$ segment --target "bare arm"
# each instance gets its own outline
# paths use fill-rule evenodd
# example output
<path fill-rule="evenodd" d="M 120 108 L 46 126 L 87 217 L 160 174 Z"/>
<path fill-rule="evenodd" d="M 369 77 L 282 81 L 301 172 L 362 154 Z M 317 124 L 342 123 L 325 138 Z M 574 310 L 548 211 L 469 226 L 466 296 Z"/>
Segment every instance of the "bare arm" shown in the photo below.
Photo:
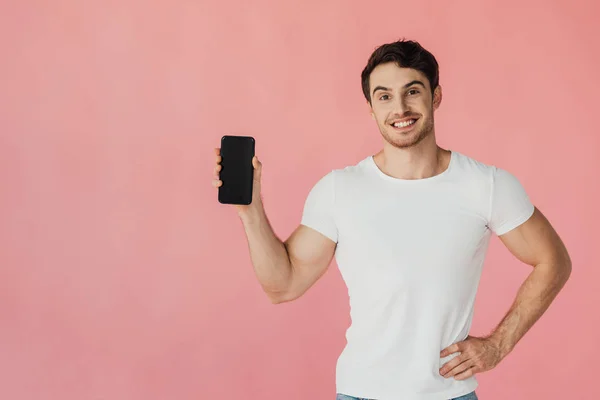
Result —
<path fill-rule="evenodd" d="M 447 378 L 453 377 L 458 380 L 466 379 L 475 374 L 492 369 L 505 357 L 510 353 L 517 343 L 546 310 L 569 278 L 571 271 L 571 262 L 564 244 L 543 214 L 536 208 L 529 220 L 506 234 L 500 236 L 501 240 L 513 255 L 523 262 L 535 267 L 520 288 L 514 302 L 506 315 L 491 334 L 482 338 L 469 336 L 463 341 L 455 343 L 441 351 L 440 356 L 445 357 L 456 352 L 462 353 L 449 361 L 440 369 L 440 374 Z"/>
<path fill-rule="evenodd" d="M 326 271 L 333 257 L 336 243 L 320 233 L 301 224 L 284 243 L 276 236 L 269 222 L 264 209 L 261 194 L 261 186 L 262 164 L 255 155 L 252 161 L 254 170 L 252 200 L 250 205 L 234 205 L 243 223 L 248 242 L 252 263 L 257 277 L 263 289 L 274 304 L 293 300 L 299 297 L 309 289 Z M 218 188 L 223 185 L 220 176 L 222 158 L 220 154 L 220 148 L 215 148 L 216 163 L 212 183 L 213 187 Z"/>
<path fill-rule="evenodd" d="M 241 217 L 247 237 L 252 262 L 257 278 L 271 301 L 275 304 L 294 300 L 306 292 L 326 271 L 332 260 L 336 246 L 334 242 L 317 231 L 303 225 L 298 226 L 286 241 L 282 242 L 275 234 L 269 222 L 261 202 L 259 206 Z"/>
<path fill-rule="evenodd" d="M 569 278 L 571 271 L 571 261 L 567 251 L 562 241 L 545 216 L 536 208 L 532 217 L 526 222 L 517 228 L 499 237 L 508 250 L 521 261 L 535 267 L 520 288 L 513 304 L 505 316 L 489 337 L 498 344 L 502 358 L 511 351 L 516 344 L 547 309 Z"/>

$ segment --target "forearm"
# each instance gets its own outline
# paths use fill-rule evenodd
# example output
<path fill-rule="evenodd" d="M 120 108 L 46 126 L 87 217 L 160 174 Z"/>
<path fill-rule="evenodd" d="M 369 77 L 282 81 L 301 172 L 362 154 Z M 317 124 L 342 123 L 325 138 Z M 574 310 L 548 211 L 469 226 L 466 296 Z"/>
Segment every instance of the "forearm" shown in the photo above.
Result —
<path fill-rule="evenodd" d="M 292 270 L 287 250 L 282 242 L 275 234 L 267 218 L 262 201 L 246 213 L 240 216 L 246 233 L 252 263 L 257 277 L 264 290 L 271 299 L 274 300 L 281 296 L 288 287 L 291 280 Z"/>
<path fill-rule="evenodd" d="M 517 343 L 548 308 L 568 279 L 570 272 L 570 265 L 566 263 L 540 264 L 536 266 L 521 286 L 514 302 L 505 316 L 492 333 L 488 337 L 497 344 L 503 357 L 510 353 Z"/>

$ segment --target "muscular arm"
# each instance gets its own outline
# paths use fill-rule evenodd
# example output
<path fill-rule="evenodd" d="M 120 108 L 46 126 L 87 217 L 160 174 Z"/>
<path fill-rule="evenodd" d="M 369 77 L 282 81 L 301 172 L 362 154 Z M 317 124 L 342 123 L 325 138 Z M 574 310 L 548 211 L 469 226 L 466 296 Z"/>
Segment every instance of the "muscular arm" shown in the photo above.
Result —
<path fill-rule="evenodd" d="M 331 262 L 337 244 L 314 229 L 302 225 L 298 226 L 286 241 L 282 242 L 275 234 L 269 222 L 262 204 L 243 216 L 242 220 L 247 237 L 252 263 L 257 277 L 263 289 L 271 301 L 275 304 L 294 300 L 306 292 L 326 271 Z"/>
<path fill-rule="evenodd" d="M 521 261 L 534 267 L 532 271 L 520 288 L 515 300 L 507 313 L 489 337 L 496 342 L 503 357 L 511 351 L 516 344 L 547 309 L 569 278 L 571 271 L 571 261 L 563 242 L 543 214 L 536 208 L 531 218 L 519 227 L 499 237 L 508 250 Z"/>

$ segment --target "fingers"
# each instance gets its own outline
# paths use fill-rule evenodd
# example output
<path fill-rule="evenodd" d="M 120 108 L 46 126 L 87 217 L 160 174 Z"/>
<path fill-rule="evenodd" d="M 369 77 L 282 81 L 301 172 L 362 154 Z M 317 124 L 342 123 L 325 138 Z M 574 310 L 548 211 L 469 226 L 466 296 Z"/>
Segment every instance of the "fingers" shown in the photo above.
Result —
<path fill-rule="evenodd" d="M 213 171 L 213 175 L 212 186 L 218 188 L 224 183 L 220 180 L 220 176 L 219 172 L 223 169 L 221 164 L 222 160 L 222 156 L 220 154 L 220 148 L 214 148 L 215 158 L 215 162 L 216 164 Z M 252 157 L 252 164 L 255 170 L 255 179 L 260 181 L 260 175 L 262 164 L 259 160 L 257 156 Z"/>
<path fill-rule="evenodd" d="M 463 342 L 459 342 L 454 344 L 441 351 L 440 355 L 442 358 L 454 353 L 461 351 L 461 348 L 460 343 L 462 343 Z"/>
<path fill-rule="evenodd" d="M 440 370 L 440 374 L 446 377 L 446 375 L 460 364 L 464 362 L 467 358 L 465 355 L 461 354 L 448 361 L 446 364 L 444 364 Z"/>
<path fill-rule="evenodd" d="M 466 379 L 474 375 L 476 371 L 476 368 L 472 366 L 473 367 L 471 367 L 467 369 L 463 372 L 455 376 L 455 380 L 461 380 Z"/>
<path fill-rule="evenodd" d="M 454 376 L 455 376 L 455 378 L 469 370 L 473 365 L 473 361 L 469 359 L 465 361 L 464 361 L 453 368 L 451 368 L 447 373 L 443 374 L 444 378 L 450 378 Z"/>
<path fill-rule="evenodd" d="M 216 188 L 220 187 L 222 185 L 222 181 L 220 179 L 219 172 L 221 171 L 222 167 L 221 163 L 222 159 L 220 155 L 220 151 L 219 147 L 214 149 L 215 153 L 216 157 L 215 156 L 215 161 L 217 165 L 214 167 L 213 174 L 212 186 Z"/>
<path fill-rule="evenodd" d="M 221 171 L 222 167 L 221 163 L 222 161 L 222 157 L 220 154 L 220 148 L 214 148 L 215 157 L 215 161 L 216 165 L 214 169 L 213 174 L 212 186 L 216 188 L 220 187 L 223 183 L 220 179 L 219 172 Z"/>
<path fill-rule="evenodd" d="M 219 172 L 221 169 L 221 165 L 217 165 L 214 170 L 213 180 L 212 183 L 213 187 L 219 187 L 222 185 L 222 181 L 220 179 Z"/>
<path fill-rule="evenodd" d="M 260 183 L 261 179 L 262 167 L 262 163 L 258 160 L 257 156 L 254 156 L 252 160 L 252 164 L 254 168 L 254 179 L 255 183 Z"/>

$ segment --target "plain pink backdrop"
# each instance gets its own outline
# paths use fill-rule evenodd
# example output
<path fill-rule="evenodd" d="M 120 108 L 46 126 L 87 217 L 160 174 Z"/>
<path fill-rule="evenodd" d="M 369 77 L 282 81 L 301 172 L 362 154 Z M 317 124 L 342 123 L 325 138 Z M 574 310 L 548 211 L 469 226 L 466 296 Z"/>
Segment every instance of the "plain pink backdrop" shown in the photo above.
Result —
<path fill-rule="evenodd" d="M 347 293 L 335 264 L 305 296 L 291 304 L 271 305 L 255 279 L 242 226 L 233 208 L 218 203 L 216 189 L 211 187 L 214 150 L 223 134 L 253 135 L 264 168 L 262 197 L 276 234 L 286 239 L 300 221 L 303 203 L 312 185 L 331 169 L 352 164 L 381 148 L 381 136 L 370 117 L 360 89 L 360 73 L 375 46 L 404 37 L 418 40 L 438 58 L 444 99 L 435 119 L 439 144 L 517 174 L 533 200 L 555 226 L 573 256 L 573 275 L 550 309 L 497 368 L 478 376 L 481 400 L 599 399 L 598 362 L 600 355 L 600 269 L 598 251 L 600 136 L 597 119 L 600 59 L 597 2 L 589 1 L 280 1 L 125 1 L 2 1 L 0 21 L 0 398 L 21 400 L 310 399 L 335 398 L 335 362 L 345 343 L 344 334 L 349 322 Z M 504 315 L 531 267 L 519 263 L 493 238 L 477 298 L 473 335 L 487 333 Z"/>

